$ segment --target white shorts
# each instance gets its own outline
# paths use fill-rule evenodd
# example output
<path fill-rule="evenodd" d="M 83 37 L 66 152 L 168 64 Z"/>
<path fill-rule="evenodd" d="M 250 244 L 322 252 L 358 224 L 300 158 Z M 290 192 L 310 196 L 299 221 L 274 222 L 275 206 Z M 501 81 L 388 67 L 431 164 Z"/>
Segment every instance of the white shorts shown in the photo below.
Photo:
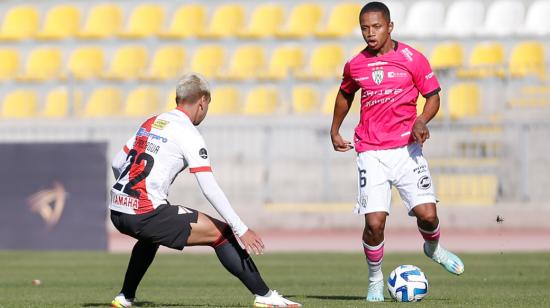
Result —
<path fill-rule="evenodd" d="M 427 162 L 423 156 L 421 146 L 416 143 L 398 148 L 383 150 L 372 150 L 357 154 L 358 176 L 358 196 L 354 212 L 358 214 L 365 214 L 375 212 L 385 212 L 390 213 L 391 195 L 391 189 L 392 185 L 396 187 L 408 211 L 409 215 L 413 216 L 412 209 L 418 205 L 428 203 L 437 203 Z"/>

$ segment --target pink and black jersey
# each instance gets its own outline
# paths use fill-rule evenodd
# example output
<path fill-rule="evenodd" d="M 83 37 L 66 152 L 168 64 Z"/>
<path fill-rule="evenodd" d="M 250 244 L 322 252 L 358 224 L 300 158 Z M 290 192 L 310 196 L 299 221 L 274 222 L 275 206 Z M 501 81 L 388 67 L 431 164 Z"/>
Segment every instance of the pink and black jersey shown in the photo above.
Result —
<path fill-rule="evenodd" d="M 439 83 L 424 55 L 406 44 L 395 42 L 395 49 L 381 56 L 374 56 L 364 50 L 345 64 L 340 90 L 347 94 L 352 94 L 361 88 L 361 105 L 360 120 L 355 130 L 355 148 L 357 152 L 363 152 L 369 150 L 380 150 L 394 148 L 406 145 L 414 141 L 411 132 L 416 116 L 416 101 L 420 92 L 425 98 L 437 93 L 441 90 Z"/>
<path fill-rule="evenodd" d="M 130 214 L 140 214 L 150 212 L 162 204 L 167 204 L 167 198 L 170 185 L 181 171 L 189 167 L 190 172 L 211 171 L 211 167 L 204 140 L 187 115 L 180 108 L 153 117 L 144 122 L 133 137 L 129 139 L 124 149 L 127 154 L 126 160 L 120 169 L 120 175 L 111 190 L 109 209 Z"/>

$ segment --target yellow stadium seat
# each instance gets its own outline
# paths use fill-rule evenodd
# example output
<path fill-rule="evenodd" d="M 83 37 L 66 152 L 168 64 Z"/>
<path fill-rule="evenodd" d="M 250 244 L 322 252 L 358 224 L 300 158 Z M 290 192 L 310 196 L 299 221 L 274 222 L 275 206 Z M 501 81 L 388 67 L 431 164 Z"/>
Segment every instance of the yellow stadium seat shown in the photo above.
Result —
<path fill-rule="evenodd" d="M 196 50 L 191 61 L 191 70 L 200 74 L 208 78 L 213 77 L 219 73 L 221 68 L 225 62 L 225 55 L 223 47 L 220 45 L 206 45 L 198 48 Z"/>
<path fill-rule="evenodd" d="M 458 70 L 457 73 L 458 77 L 465 78 L 477 78 L 500 77 L 504 77 L 504 71 L 503 67 L 504 61 L 504 48 L 501 43 L 489 42 L 487 43 L 480 43 L 474 46 L 474 48 L 470 56 L 468 64 L 466 68 Z"/>
<path fill-rule="evenodd" d="M 344 37 L 352 34 L 354 30 L 358 27 L 358 20 L 361 7 L 358 3 L 348 2 L 338 4 L 332 9 L 329 17 L 328 22 L 324 27 L 314 33 L 316 36 L 325 38 L 329 37 Z"/>
<path fill-rule="evenodd" d="M 82 115 L 85 117 L 101 117 L 116 116 L 120 114 L 122 109 L 122 97 L 121 93 L 118 89 L 110 87 L 104 87 L 94 90 L 93 93 L 88 98 Z"/>
<path fill-rule="evenodd" d="M 111 63 L 108 71 L 102 77 L 106 79 L 121 80 L 128 80 L 137 78 L 141 74 L 143 73 L 146 67 L 148 54 L 146 49 L 141 46 L 126 46 L 120 48 L 116 51 Z"/>
<path fill-rule="evenodd" d="M 43 81 L 60 78 L 61 76 L 62 55 L 60 50 L 56 48 L 40 47 L 42 48 L 33 49 L 28 57 L 23 73 L 16 78 L 20 81 Z"/>
<path fill-rule="evenodd" d="M 243 45 L 236 49 L 230 62 L 227 70 L 221 72 L 217 75 L 218 79 L 237 80 L 253 79 L 261 71 L 265 69 L 265 59 L 263 47 L 256 45 Z"/>
<path fill-rule="evenodd" d="M 123 16 L 121 8 L 117 5 L 109 3 L 104 3 L 92 7 L 85 24 L 82 30 L 76 34 L 78 37 L 84 39 L 102 39 L 114 36 L 115 35 L 120 32 L 122 26 Z"/>
<path fill-rule="evenodd" d="M 279 92 L 276 88 L 260 86 L 250 90 L 247 96 L 245 103 L 244 110 L 244 114 L 251 115 L 268 115 L 272 114 L 276 112 L 279 106 L 279 98 L 278 94 Z"/>
<path fill-rule="evenodd" d="M 0 49 L 0 81 L 4 81 L 6 80 L 13 79 L 16 75 L 19 68 L 19 55 L 17 51 L 13 49 Z"/>
<path fill-rule="evenodd" d="M 468 206 L 490 206 L 496 203 L 498 192 L 498 179 L 496 175 L 488 174 L 439 174 L 434 177 L 436 191 L 436 195 L 443 205 L 448 204 L 452 204 Z"/>
<path fill-rule="evenodd" d="M 243 31 L 239 32 L 239 36 L 243 38 L 262 38 L 274 36 L 274 35 L 280 27 L 283 21 L 284 15 L 283 9 L 281 5 L 268 3 L 270 4 L 261 4 L 255 7 L 249 24 Z"/>
<path fill-rule="evenodd" d="M 461 119 L 475 116 L 479 115 L 480 111 L 480 93 L 479 86 L 475 83 L 459 83 L 451 87 L 448 94 L 448 108 L 449 116 L 453 119 Z"/>
<path fill-rule="evenodd" d="M 328 115 L 332 115 L 334 110 L 335 100 L 340 89 L 340 86 L 336 86 L 326 91 L 324 96 L 322 110 L 322 114 Z M 357 114 L 360 112 L 361 100 L 361 90 L 358 90 L 355 94 L 353 102 L 351 107 L 349 113 L 353 114 Z"/>
<path fill-rule="evenodd" d="M 320 100 L 319 95 L 317 90 L 310 86 L 297 86 L 292 89 L 292 106 L 293 112 L 299 114 L 319 112 Z"/>
<path fill-rule="evenodd" d="M 234 36 L 243 28 L 245 15 L 244 8 L 239 4 L 231 3 L 229 4 L 223 4 L 219 6 L 215 10 L 208 26 L 199 36 L 205 38 L 222 38 Z"/>
<path fill-rule="evenodd" d="M 160 98 L 158 89 L 152 87 L 142 86 L 144 87 L 139 87 L 131 91 L 127 96 L 124 111 L 124 115 L 129 116 L 151 116 L 159 111 L 159 103 Z"/>
<path fill-rule="evenodd" d="M 156 35 L 160 32 L 164 19 L 164 10 L 161 5 L 151 4 L 140 4 L 133 9 L 129 18 L 129 22 L 124 30 L 118 34 L 120 38 L 138 39 Z"/>
<path fill-rule="evenodd" d="M 543 80 L 546 76 L 545 71 L 545 51 L 542 42 L 531 41 L 529 42 L 523 42 L 516 45 L 512 51 L 509 64 L 509 68 L 510 76 L 516 78 L 520 78 L 533 75 Z"/>
<path fill-rule="evenodd" d="M 80 109 L 81 91 L 69 91 L 64 87 L 60 87 L 49 92 L 46 98 L 44 108 L 41 114 L 42 116 L 50 118 L 56 118 L 65 117 L 78 114 L 81 110 Z M 70 93 L 71 99 L 68 98 Z"/>
<path fill-rule="evenodd" d="M 79 30 L 80 20 L 80 12 L 77 7 L 70 5 L 58 5 L 48 11 L 42 30 L 36 34 L 36 38 L 47 40 L 57 40 L 64 39 L 75 36 Z"/>
<path fill-rule="evenodd" d="M 318 26 L 322 16 L 322 10 L 320 4 L 310 3 L 302 3 L 295 6 L 291 12 L 288 21 L 281 30 L 277 31 L 276 36 L 283 38 L 301 38 L 312 35 Z M 358 17 L 354 20 L 358 21 Z"/>
<path fill-rule="evenodd" d="M 287 78 L 288 74 L 293 74 L 299 69 L 303 66 L 304 58 L 303 49 L 297 46 L 281 46 L 274 50 L 267 70 L 259 73 L 258 78 L 266 80 L 281 80 Z"/>
<path fill-rule="evenodd" d="M 104 67 L 104 54 L 102 49 L 98 47 L 82 47 L 75 50 L 70 56 L 68 66 L 68 70 L 70 74 L 69 78 L 75 78 L 79 80 L 83 80 L 96 78 L 100 76 L 103 71 Z"/>
<path fill-rule="evenodd" d="M 6 95 L 3 102 L 2 107 L 2 117 L 7 118 L 21 118 L 32 117 L 36 115 L 38 106 L 37 97 L 36 92 L 29 90 L 14 90 Z"/>
<path fill-rule="evenodd" d="M 240 94 L 238 89 L 233 87 L 227 86 L 219 87 L 213 89 L 211 96 L 211 101 L 209 105 L 209 109 L 208 114 L 217 115 L 233 114 L 237 114 L 241 112 Z"/>
<path fill-rule="evenodd" d="M 169 46 L 164 46 L 157 49 L 154 56 L 148 71 L 140 76 L 140 78 L 148 80 L 169 80 L 178 77 L 183 70 L 185 57 L 185 52 L 184 48 L 176 45 L 171 45 Z"/>
<path fill-rule="evenodd" d="M 166 97 L 166 100 L 165 105 L 162 110 L 162 111 L 166 112 L 172 110 L 176 108 L 176 95 L 175 91 L 171 91 Z"/>
<path fill-rule="evenodd" d="M 341 46 L 336 44 L 326 44 L 318 47 L 314 49 L 309 62 L 309 66 L 303 71 L 297 73 L 296 77 L 300 79 L 316 79 L 339 78 L 341 77 L 344 58 L 344 52 Z"/>
<path fill-rule="evenodd" d="M 449 69 L 455 69 L 461 67 L 463 64 L 463 50 L 462 46 L 458 43 L 454 42 L 448 42 L 436 45 L 433 50 L 430 57 L 430 64 L 434 70 Z"/>
<path fill-rule="evenodd" d="M 8 10 L 3 20 L 2 27 L 0 31 L 0 40 L 21 40 L 30 38 L 34 36 L 38 30 L 39 24 L 39 14 L 36 8 L 32 6 L 17 6 Z"/>
<path fill-rule="evenodd" d="M 288 19 L 288 21 L 281 30 L 277 31 L 276 36 L 283 38 L 303 38 L 312 35 L 318 26 L 322 16 L 322 10 L 320 4 L 310 3 L 302 3 L 295 6 L 292 10 Z"/>
<path fill-rule="evenodd" d="M 168 29 L 159 33 L 159 37 L 169 39 L 179 39 L 191 37 L 196 37 L 206 28 L 206 10 L 204 6 L 199 4 L 187 4 L 178 8 L 174 14 Z"/>

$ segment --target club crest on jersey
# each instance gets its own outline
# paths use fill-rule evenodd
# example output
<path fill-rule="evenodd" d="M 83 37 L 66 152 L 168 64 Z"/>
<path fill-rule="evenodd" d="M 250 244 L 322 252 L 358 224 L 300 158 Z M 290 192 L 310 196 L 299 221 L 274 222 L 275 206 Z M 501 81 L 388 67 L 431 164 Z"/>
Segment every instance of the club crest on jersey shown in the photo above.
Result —
<path fill-rule="evenodd" d="M 377 69 L 372 71 L 372 77 L 374 82 L 378 85 L 380 85 L 382 82 L 384 78 L 384 73 L 383 69 Z"/>

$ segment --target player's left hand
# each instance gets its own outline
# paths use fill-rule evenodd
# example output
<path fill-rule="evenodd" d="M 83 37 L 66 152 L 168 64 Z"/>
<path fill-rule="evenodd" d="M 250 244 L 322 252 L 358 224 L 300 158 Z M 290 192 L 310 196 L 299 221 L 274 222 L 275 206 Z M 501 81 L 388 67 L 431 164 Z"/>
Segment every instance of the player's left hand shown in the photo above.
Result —
<path fill-rule="evenodd" d="M 254 253 L 257 255 L 263 254 L 263 249 L 264 251 L 265 246 L 260 236 L 256 234 L 253 230 L 249 229 L 248 230 L 248 231 L 241 236 L 240 235 L 240 240 L 244 247 L 247 251 L 249 253 Z"/>
<path fill-rule="evenodd" d="M 425 122 L 419 118 L 418 117 L 414 124 L 412 130 L 413 137 L 418 144 L 422 145 L 426 140 L 430 138 L 430 135 L 429 130 Z"/>

